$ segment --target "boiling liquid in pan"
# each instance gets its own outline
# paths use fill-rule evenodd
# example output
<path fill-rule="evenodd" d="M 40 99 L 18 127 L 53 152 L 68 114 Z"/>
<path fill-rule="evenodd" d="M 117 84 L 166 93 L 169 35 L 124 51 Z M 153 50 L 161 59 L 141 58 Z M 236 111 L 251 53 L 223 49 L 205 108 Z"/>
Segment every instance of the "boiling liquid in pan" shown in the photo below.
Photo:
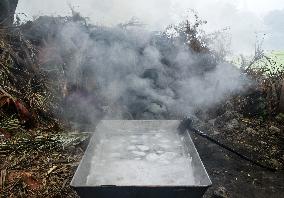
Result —
<path fill-rule="evenodd" d="M 87 179 L 87 185 L 95 186 L 102 185 L 133 186 L 139 186 L 148 185 L 146 186 L 157 185 L 170 186 L 195 185 L 190 156 L 184 152 L 183 143 L 180 136 L 174 133 L 170 133 L 164 130 L 158 130 L 145 133 L 137 133 L 114 133 L 104 135 L 96 146 L 91 165 L 90 173 Z"/>

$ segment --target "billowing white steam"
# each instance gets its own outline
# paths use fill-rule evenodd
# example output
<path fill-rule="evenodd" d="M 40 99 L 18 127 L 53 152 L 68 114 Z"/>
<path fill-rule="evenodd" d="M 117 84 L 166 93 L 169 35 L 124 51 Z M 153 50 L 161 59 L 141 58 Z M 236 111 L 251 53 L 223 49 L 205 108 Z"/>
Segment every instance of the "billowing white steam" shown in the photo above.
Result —
<path fill-rule="evenodd" d="M 74 114 L 80 111 L 89 119 L 96 120 L 99 111 L 104 111 L 104 115 L 108 118 L 133 119 L 168 119 L 190 114 L 201 108 L 205 109 L 222 101 L 226 95 L 241 90 L 246 81 L 236 67 L 227 63 L 217 63 L 209 53 L 194 53 L 184 43 L 169 39 L 160 33 L 147 32 L 142 28 L 100 27 L 94 27 L 89 30 L 77 23 L 71 22 L 65 24 L 56 35 L 55 46 L 48 56 L 60 58 L 71 52 L 67 75 L 70 83 L 82 83 L 88 88 L 88 94 L 94 95 L 102 101 L 97 107 L 98 100 L 89 99 L 89 96 L 83 96 L 76 94 L 69 96 L 71 101 L 76 101 L 77 110 Z"/>

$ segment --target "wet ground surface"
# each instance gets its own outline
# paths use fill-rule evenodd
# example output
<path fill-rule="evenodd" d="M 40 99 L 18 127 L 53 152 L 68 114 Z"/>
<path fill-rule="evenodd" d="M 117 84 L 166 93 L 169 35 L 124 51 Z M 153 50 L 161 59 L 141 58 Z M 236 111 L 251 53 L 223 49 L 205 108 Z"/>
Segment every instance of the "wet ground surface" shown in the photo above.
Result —
<path fill-rule="evenodd" d="M 279 198 L 284 197 L 284 171 L 272 172 L 254 165 L 223 149 L 215 144 L 210 142 L 202 137 L 198 137 L 194 134 L 192 134 L 192 138 L 209 175 L 212 181 L 213 185 L 209 188 L 203 198 L 219 197 L 246 198 L 254 197 L 259 198 Z"/>

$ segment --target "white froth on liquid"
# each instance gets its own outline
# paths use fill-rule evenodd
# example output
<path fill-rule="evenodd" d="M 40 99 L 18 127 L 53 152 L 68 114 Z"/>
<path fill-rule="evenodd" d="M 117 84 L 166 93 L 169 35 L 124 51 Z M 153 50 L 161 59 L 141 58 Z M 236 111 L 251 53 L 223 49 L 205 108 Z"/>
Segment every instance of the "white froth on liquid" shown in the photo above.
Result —
<path fill-rule="evenodd" d="M 191 185 L 195 184 L 192 167 L 191 166 L 191 160 L 189 156 L 185 154 L 181 139 L 177 134 L 167 133 L 164 131 L 152 131 L 149 133 L 141 133 L 141 135 L 132 135 L 120 133 L 104 136 L 103 137 L 96 146 L 94 156 L 92 160 L 90 173 L 87 179 L 87 185 L 95 186 L 100 185 L 134 186 L 138 186 L 145 185 L 150 186 L 161 185 L 166 186 Z"/>

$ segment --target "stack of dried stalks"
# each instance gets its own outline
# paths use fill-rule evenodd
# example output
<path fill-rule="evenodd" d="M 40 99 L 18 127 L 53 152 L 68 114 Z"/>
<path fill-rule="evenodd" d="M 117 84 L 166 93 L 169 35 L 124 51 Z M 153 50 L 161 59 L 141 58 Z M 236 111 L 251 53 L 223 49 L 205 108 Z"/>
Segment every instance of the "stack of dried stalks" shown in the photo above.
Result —
<path fill-rule="evenodd" d="M 54 95 L 51 91 L 52 89 L 44 71 L 42 70 L 37 62 L 37 56 L 38 52 L 36 48 L 26 39 L 18 28 L 14 28 L 12 29 L 0 29 L 0 132 L 6 136 L 14 132 L 15 129 L 29 128 L 40 125 L 47 127 L 55 123 L 54 116 L 52 116 L 54 110 L 56 106 Z"/>

